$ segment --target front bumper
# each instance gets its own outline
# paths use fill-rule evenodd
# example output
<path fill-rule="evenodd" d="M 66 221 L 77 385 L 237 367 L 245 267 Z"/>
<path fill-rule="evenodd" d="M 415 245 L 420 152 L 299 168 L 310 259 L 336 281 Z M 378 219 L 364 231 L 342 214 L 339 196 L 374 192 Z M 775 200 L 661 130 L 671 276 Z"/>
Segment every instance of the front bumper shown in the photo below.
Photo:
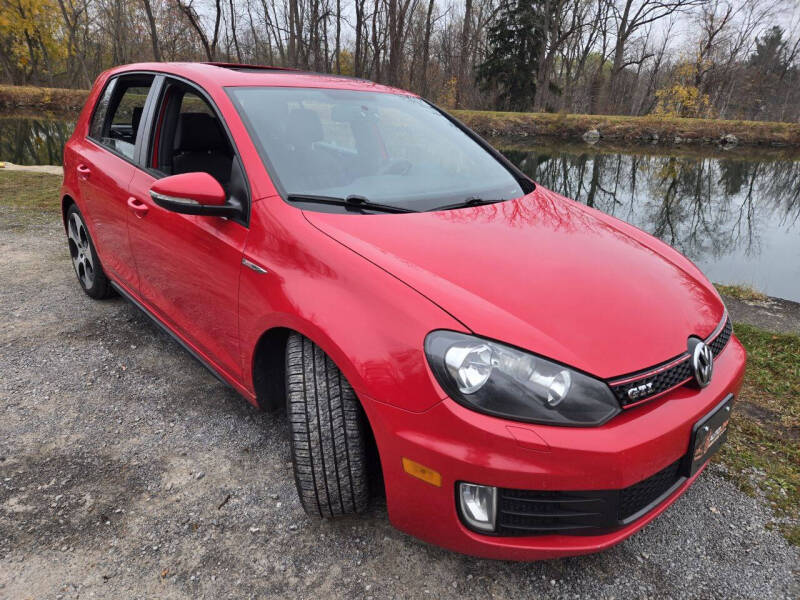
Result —
<path fill-rule="evenodd" d="M 466 554 L 496 559 L 533 560 L 596 552 L 616 544 L 643 527 L 679 497 L 698 476 L 699 472 L 671 492 L 662 502 L 632 522 L 614 530 L 595 535 L 540 535 L 521 537 L 502 537 L 476 533 L 464 527 L 457 513 L 455 495 L 457 480 L 520 490 L 615 490 L 629 487 L 664 469 L 687 453 L 693 424 L 731 393 L 737 394 L 744 374 L 745 350 L 734 336 L 715 360 L 714 377 L 710 385 L 702 389 L 684 386 L 646 404 L 630 408 L 603 426 L 592 428 L 559 427 L 517 423 L 473 412 L 447 398 L 424 413 L 411 413 L 360 394 L 376 439 L 383 469 L 390 521 L 399 529 L 431 543 Z M 441 473 L 442 484 L 439 488 L 408 475 L 401 466 L 403 456 Z"/>

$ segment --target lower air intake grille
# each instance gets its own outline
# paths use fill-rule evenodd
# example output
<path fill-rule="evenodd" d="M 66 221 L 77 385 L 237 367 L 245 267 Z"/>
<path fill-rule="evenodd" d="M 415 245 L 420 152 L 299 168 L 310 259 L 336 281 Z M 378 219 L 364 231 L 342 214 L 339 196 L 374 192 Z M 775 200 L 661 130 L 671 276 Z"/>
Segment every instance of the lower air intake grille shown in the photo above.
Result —
<path fill-rule="evenodd" d="M 566 492 L 502 489 L 498 490 L 498 509 L 496 534 L 502 536 L 526 536 L 550 534 L 594 535 L 619 528 L 653 508 L 672 490 L 686 479 L 680 475 L 681 459 L 648 478 L 622 490 L 572 491 Z"/>
<path fill-rule="evenodd" d="M 648 506 L 660 497 L 678 481 L 681 461 L 677 461 L 650 477 L 621 491 L 619 495 L 618 514 L 618 521 L 624 521 Z"/>

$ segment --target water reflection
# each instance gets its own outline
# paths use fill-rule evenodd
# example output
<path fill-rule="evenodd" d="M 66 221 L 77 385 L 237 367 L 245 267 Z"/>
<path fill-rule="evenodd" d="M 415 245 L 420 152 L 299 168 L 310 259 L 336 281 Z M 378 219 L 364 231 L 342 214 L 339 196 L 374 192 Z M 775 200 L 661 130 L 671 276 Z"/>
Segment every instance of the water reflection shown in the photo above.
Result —
<path fill-rule="evenodd" d="M 546 187 L 633 224 L 657 236 L 691 258 L 712 280 L 724 283 L 747 283 L 772 295 L 800 301 L 800 162 L 788 160 L 756 160 L 744 158 L 607 153 L 597 150 L 534 147 L 503 152 L 527 174 Z"/>
<path fill-rule="evenodd" d="M 0 160 L 25 165 L 37 164 L 54 165 L 61 165 L 63 148 L 74 128 L 74 121 L 59 119 L 47 119 L 20 117 L 0 117 Z"/>

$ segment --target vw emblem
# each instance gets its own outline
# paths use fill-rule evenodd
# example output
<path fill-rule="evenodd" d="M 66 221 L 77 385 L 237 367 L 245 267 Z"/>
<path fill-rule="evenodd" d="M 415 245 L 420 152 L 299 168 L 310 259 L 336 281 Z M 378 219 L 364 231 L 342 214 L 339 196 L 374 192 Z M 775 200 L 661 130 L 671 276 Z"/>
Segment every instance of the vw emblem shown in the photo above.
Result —
<path fill-rule="evenodd" d="M 710 383 L 713 371 L 713 354 L 711 348 L 701 341 L 698 341 L 692 353 L 692 367 L 694 376 L 696 381 L 700 387 L 705 387 Z"/>

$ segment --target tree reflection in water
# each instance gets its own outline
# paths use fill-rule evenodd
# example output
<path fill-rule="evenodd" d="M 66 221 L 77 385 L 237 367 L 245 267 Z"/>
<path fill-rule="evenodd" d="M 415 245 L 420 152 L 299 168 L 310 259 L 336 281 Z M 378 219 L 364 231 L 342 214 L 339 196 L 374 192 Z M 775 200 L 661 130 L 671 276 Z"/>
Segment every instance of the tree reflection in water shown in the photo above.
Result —
<path fill-rule="evenodd" d="M 800 161 L 784 160 L 758 160 L 720 155 L 706 157 L 611 153 L 599 151 L 557 149 L 544 146 L 523 149 L 503 150 L 505 154 L 527 174 L 546 187 L 640 227 L 673 246 L 725 283 L 752 283 L 782 296 L 800 300 L 800 281 L 790 284 L 769 281 L 769 273 L 749 276 L 760 272 L 759 263 L 779 260 L 794 261 L 794 269 L 782 271 L 782 277 L 794 275 L 796 280 L 800 280 Z M 737 271 L 730 267 L 731 259 L 743 267 Z M 719 274 L 714 270 L 716 264 L 725 266 Z"/>
<path fill-rule="evenodd" d="M 74 121 L 58 119 L 45 119 L 21 117 L 0 117 L 0 160 L 23 165 L 61 165 L 63 148 L 72 133 L 75 125 Z"/>

